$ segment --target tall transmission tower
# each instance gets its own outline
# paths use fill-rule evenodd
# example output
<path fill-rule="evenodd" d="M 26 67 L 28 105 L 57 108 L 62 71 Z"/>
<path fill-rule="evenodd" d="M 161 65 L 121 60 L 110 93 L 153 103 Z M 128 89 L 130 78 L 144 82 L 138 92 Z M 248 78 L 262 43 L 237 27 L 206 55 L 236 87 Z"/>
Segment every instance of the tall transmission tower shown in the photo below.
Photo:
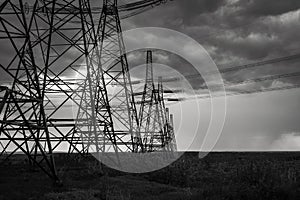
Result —
<path fill-rule="evenodd" d="M 9 87 L 2 87 L 2 91 L 4 95 L 1 100 L 1 117 L 0 136 L 2 147 L 1 156 L 10 149 L 11 152 L 5 155 L 4 161 L 11 155 L 17 151 L 21 151 L 26 154 L 31 164 L 37 165 L 54 180 L 58 180 L 53 157 L 53 148 L 50 139 L 44 100 L 45 99 L 46 81 L 50 60 L 50 53 L 51 37 L 54 26 L 53 15 L 46 17 L 43 21 L 44 24 L 48 24 L 51 28 L 44 32 L 43 36 L 39 37 L 39 29 L 36 25 L 37 20 L 36 15 L 25 16 L 25 5 L 20 1 L 17 5 L 8 0 L 1 4 L 0 9 L 1 36 L 0 37 L 2 44 L 7 45 L 8 50 L 13 52 L 6 58 L 2 57 L 1 68 L 10 76 L 11 84 Z M 37 58 L 35 55 L 40 47 L 42 50 L 41 58 Z M 38 12 L 37 2 L 32 9 L 34 13 Z M 44 13 L 49 14 L 52 10 L 48 10 Z M 55 5 L 55 0 L 51 4 Z M 12 11 L 5 11 L 7 9 Z"/>
<path fill-rule="evenodd" d="M 0 87 L 0 138 L 1 160 L 4 161 L 15 153 L 21 151 L 27 155 L 31 163 L 39 167 L 54 180 L 58 180 L 54 161 L 53 153 L 61 148 L 68 148 L 68 152 L 73 152 L 83 154 L 90 152 L 96 153 L 111 152 L 145 152 L 142 137 L 140 133 L 139 123 L 124 45 L 121 30 L 120 19 L 132 16 L 161 3 L 166 2 L 160 0 L 142 1 L 121 5 L 117 5 L 117 0 L 104 0 L 102 7 L 92 7 L 88 0 L 74 0 L 70 1 L 54 0 L 36 0 L 30 5 L 20 0 L 5 0 L 0 6 L 0 36 L 1 44 L 8 47 L 9 56 L 1 55 L 0 68 L 10 77 L 7 84 Z M 125 14 L 119 16 L 119 11 Z"/>

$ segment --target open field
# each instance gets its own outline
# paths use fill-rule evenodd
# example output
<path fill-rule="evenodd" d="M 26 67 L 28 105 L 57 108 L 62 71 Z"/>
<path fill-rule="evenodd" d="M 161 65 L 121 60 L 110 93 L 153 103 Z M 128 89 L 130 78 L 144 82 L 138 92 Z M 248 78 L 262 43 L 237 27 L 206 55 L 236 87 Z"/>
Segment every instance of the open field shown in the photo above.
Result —
<path fill-rule="evenodd" d="M 171 165 L 158 171 L 142 174 L 132 174 L 124 173 L 109 169 L 104 167 L 104 175 L 99 168 L 99 163 L 91 157 L 83 159 L 79 158 L 75 160 L 64 154 L 55 154 L 59 176 L 62 177 L 63 186 L 54 186 L 50 179 L 40 171 L 29 169 L 24 156 L 19 155 L 13 156 L 8 164 L 0 167 L 0 200 L 13 199 L 20 199 L 67 200 L 86 200 L 107 199 L 130 200 L 141 199 L 145 200 L 156 199 L 160 200 L 167 199 L 245 199 L 300 199 L 300 152 L 275 152 L 261 153 L 257 152 L 249 153 L 211 153 L 206 157 L 202 159 L 198 159 L 198 153 L 185 153 L 181 158 Z M 77 157 L 75 154 L 71 157 Z"/>

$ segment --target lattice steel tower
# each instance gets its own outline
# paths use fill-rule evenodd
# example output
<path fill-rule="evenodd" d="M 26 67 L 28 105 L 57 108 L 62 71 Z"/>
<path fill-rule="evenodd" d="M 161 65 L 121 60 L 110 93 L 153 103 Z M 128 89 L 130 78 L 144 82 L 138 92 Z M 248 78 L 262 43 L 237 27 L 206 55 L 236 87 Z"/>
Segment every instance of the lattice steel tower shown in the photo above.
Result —
<path fill-rule="evenodd" d="M 169 114 L 169 109 L 165 107 L 164 98 L 164 93 L 162 81 L 161 77 L 158 80 L 157 86 L 155 86 L 153 71 L 153 66 L 152 51 L 148 49 L 146 56 L 146 72 L 144 89 L 142 93 L 142 97 L 140 103 L 141 104 L 139 113 L 140 133 L 141 133 L 145 152 L 169 151 L 171 152 L 176 151 L 176 142 L 174 133 L 173 122 L 173 116 Z"/>
<path fill-rule="evenodd" d="M 58 181 L 52 152 L 67 148 L 69 152 L 84 154 L 91 152 L 101 153 L 106 152 L 145 152 L 140 126 L 131 83 L 128 64 L 121 32 L 120 19 L 132 16 L 165 1 L 160 0 L 142 1 L 121 5 L 117 5 L 117 0 L 104 0 L 101 8 L 91 4 L 89 0 L 40 0 L 30 1 L 31 5 L 20 0 L 5 0 L 0 6 L 0 43 L 7 48 L 7 54 L 1 54 L 0 68 L 8 77 L 1 81 L 0 92 L 0 139 L 1 161 L 4 161 L 14 153 L 21 151 L 27 155 L 31 164 L 39 167 L 53 179 Z M 120 17 L 119 12 L 125 13 Z"/>
<path fill-rule="evenodd" d="M 92 118 L 95 119 L 88 131 L 90 134 L 92 129 L 94 133 L 91 138 L 96 139 L 98 143 L 97 147 L 101 146 L 100 152 L 113 150 L 114 151 L 125 151 L 138 152 L 142 151 L 142 147 L 138 126 L 138 120 L 130 78 L 128 64 L 121 32 L 120 22 L 117 5 L 117 0 L 105 0 L 103 3 L 102 13 L 100 19 L 99 29 L 97 31 L 98 36 L 97 41 L 98 50 L 91 53 L 92 57 L 90 62 L 87 62 L 88 69 L 87 78 L 90 83 L 83 88 L 84 94 L 82 95 L 83 103 L 89 102 L 88 105 L 80 106 L 84 109 L 79 112 L 86 113 L 92 113 Z"/>

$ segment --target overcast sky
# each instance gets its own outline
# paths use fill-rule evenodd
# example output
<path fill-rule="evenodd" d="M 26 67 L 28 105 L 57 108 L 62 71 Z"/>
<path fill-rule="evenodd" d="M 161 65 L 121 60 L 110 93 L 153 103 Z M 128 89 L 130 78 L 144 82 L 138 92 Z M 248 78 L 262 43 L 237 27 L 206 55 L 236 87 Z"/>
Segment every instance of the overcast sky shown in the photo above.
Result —
<path fill-rule="evenodd" d="M 188 35 L 204 46 L 220 69 L 265 60 L 297 54 L 300 52 L 300 0 L 294 0 L 199 0 L 177 1 L 169 2 L 137 16 L 122 21 L 123 30 L 148 26 L 169 28 Z M 278 91 L 261 94 L 245 95 L 227 98 L 227 113 L 224 128 L 219 141 L 214 150 L 300 150 L 300 89 L 293 89 L 286 91 Z M 299 71 L 299 59 L 240 71 L 223 75 L 224 83 L 278 74 L 285 74 Z M 192 103 L 184 102 L 182 106 L 187 114 L 183 114 L 181 122 L 176 106 L 172 106 L 178 130 L 180 121 L 182 132 L 178 133 L 178 147 L 183 148 L 192 139 L 191 134 L 194 130 L 193 126 L 199 119 L 198 113 L 193 113 L 194 108 Z M 210 117 L 209 110 L 209 100 L 200 100 L 201 109 L 200 118 L 200 127 L 197 139 L 192 146 L 191 150 L 199 150 L 203 138 L 201 135 L 206 131 Z M 277 87 L 298 84 L 300 79 L 297 77 L 242 86 L 237 90 L 246 90 Z M 165 64 L 178 70 L 185 75 L 193 73 L 188 66 L 179 61 L 170 55 Z M 190 80 L 195 89 L 201 84 L 201 80 L 196 81 Z M 158 61 L 159 55 L 154 55 Z M 233 88 L 228 88 L 228 92 Z"/>
<path fill-rule="evenodd" d="M 121 20 L 123 31 L 143 27 L 160 27 L 172 29 L 190 36 L 205 48 L 209 55 L 221 70 L 226 68 L 275 58 L 288 56 L 300 53 L 300 0 L 174 0 L 128 19 Z M 260 94 L 243 95 L 227 97 L 227 113 L 223 131 L 215 149 L 228 151 L 235 150 L 300 150 L 300 88 L 283 91 L 277 91 Z M 210 99 L 203 99 L 195 101 L 186 101 L 170 106 L 173 113 L 177 137 L 178 150 L 185 150 L 193 140 L 193 135 L 196 130 L 197 136 L 189 150 L 199 150 L 211 117 Z M 247 69 L 222 75 L 224 83 L 228 84 L 245 80 L 279 74 L 286 74 L 300 71 L 299 67 L 300 59 Z M 157 51 L 153 54 L 154 60 L 162 65 L 155 68 L 156 74 L 168 74 L 174 76 L 169 71 L 173 69 L 185 76 L 196 74 L 194 69 L 181 57 L 166 52 Z M 242 85 L 236 87 L 226 88 L 228 93 L 288 86 L 300 84 L 300 77 L 294 77 L 252 84 Z M 196 78 L 188 79 L 193 89 L 198 93 L 202 92 L 203 81 L 200 75 Z M 146 60 L 143 54 L 134 54 L 128 58 L 131 65 L 137 65 Z M 7 44 L 2 43 L 0 48 L 1 62 L 5 61 L 6 57 L 11 54 Z M 5 74 L 0 70 L 1 81 L 7 80 Z M 182 89 L 182 85 L 171 84 L 170 87 Z M 141 78 L 143 73 L 137 74 L 132 78 Z M 200 112 L 195 109 L 196 104 L 200 105 Z M 72 62 L 67 59 L 61 62 Z M 146 32 L 143 37 L 148 37 Z M 195 126 L 199 123 L 199 129 Z"/>

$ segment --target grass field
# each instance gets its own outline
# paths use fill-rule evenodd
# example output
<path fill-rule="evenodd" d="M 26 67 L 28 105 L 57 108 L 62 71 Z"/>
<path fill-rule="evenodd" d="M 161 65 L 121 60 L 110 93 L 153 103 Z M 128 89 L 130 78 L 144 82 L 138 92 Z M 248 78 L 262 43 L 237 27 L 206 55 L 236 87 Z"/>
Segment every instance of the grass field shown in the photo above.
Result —
<path fill-rule="evenodd" d="M 300 152 L 281 152 L 225 153 L 211 153 L 203 159 L 198 159 L 198 153 L 186 153 L 178 160 L 171 165 L 161 170 L 149 173 L 139 174 L 129 174 L 106 168 L 103 169 L 104 173 L 99 168 L 99 164 L 93 157 L 74 159 L 64 154 L 55 154 L 58 169 L 58 173 L 63 182 L 62 186 L 53 185 L 50 179 L 40 171 L 29 168 L 23 156 L 19 155 L 12 157 L 8 164 L 0 167 L 0 200 L 9 199 L 20 199 L 65 200 L 94 200 L 98 199 L 117 200 L 151 200 L 149 199 L 162 200 L 175 199 L 175 200 L 222 199 L 300 199 Z M 77 157 L 76 155 L 72 155 L 71 157 Z"/>

